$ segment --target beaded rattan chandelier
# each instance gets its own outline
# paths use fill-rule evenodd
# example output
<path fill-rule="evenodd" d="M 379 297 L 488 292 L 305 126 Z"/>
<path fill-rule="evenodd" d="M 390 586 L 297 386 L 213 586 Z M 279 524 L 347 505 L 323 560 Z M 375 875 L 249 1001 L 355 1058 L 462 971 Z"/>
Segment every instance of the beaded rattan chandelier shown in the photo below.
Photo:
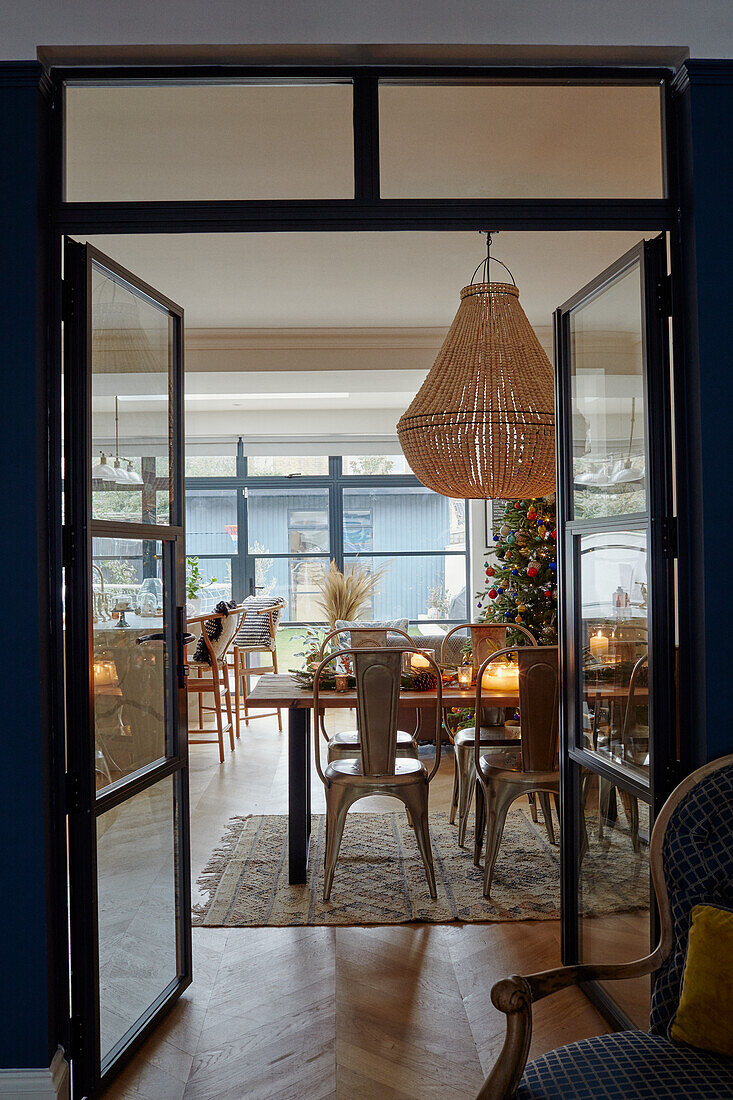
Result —
<path fill-rule="evenodd" d="M 456 498 L 511 499 L 540 497 L 555 491 L 554 379 L 552 366 L 519 302 L 519 291 L 508 268 L 512 283 L 489 282 L 491 234 L 487 234 L 487 256 L 473 274 L 484 268 L 484 280 L 462 288 L 460 306 L 430 373 L 396 427 L 400 443 L 410 468 L 424 485 L 440 494 Z"/>

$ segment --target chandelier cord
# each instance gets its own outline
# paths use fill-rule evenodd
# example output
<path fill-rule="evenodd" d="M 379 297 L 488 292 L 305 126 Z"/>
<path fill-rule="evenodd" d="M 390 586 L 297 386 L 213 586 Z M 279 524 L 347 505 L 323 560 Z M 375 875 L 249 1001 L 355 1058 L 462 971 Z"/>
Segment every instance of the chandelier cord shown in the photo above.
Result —
<path fill-rule="evenodd" d="M 491 257 L 491 240 L 493 235 L 493 231 L 481 231 L 486 232 L 487 244 L 487 255 L 477 266 L 471 278 L 471 285 L 474 285 L 476 275 L 479 270 L 483 268 L 483 282 L 488 284 L 490 280 L 489 275 L 491 261 L 498 264 L 503 267 L 510 277 L 514 286 L 516 287 L 516 281 L 511 271 L 505 263 L 495 257 Z"/>

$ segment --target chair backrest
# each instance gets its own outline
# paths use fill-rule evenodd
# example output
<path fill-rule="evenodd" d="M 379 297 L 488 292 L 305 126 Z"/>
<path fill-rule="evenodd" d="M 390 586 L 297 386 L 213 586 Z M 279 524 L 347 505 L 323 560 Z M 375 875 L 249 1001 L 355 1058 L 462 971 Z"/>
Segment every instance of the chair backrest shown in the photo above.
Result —
<path fill-rule="evenodd" d="M 280 597 L 247 597 L 243 602 L 244 615 L 236 635 L 235 644 L 241 649 L 255 649 L 272 650 L 275 646 L 275 636 L 286 601 Z"/>
<path fill-rule="evenodd" d="M 440 653 L 441 664 L 455 663 L 456 636 L 461 632 L 470 631 L 472 650 L 472 661 L 474 668 L 478 669 L 485 659 L 493 652 L 506 648 L 507 625 L 495 623 L 479 623 L 467 622 L 453 627 L 443 638 Z M 511 624 L 511 628 L 527 637 L 528 645 L 536 646 L 536 640 L 528 629 L 518 624 Z"/>
<path fill-rule="evenodd" d="M 325 655 L 328 644 L 332 638 L 337 638 L 336 644 L 352 649 L 375 648 L 385 648 L 394 644 L 396 648 L 401 648 L 399 641 L 405 641 L 408 648 L 413 648 L 417 642 L 407 632 L 395 627 L 386 627 L 364 626 L 360 627 L 351 626 L 338 628 L 328 633 L 322 642 L 320 651 L 321 659 Z"/>
<path fill-rule="evenodd" d="M 558 648 L 554 647 L 520 647 L 516 650 L 519 669 L 519 706 L 521 729 L 522 762 L 524 771 L 546 771 L 556 769 L 558 760 L 559 701 L 559 681 Z"/>
<path fill-rule="evenodd" d="M 396 768 L 397 730 L 402 670 L 403 648 L 384 647 L 378 648 L 337 650 L 322 661 L 315 673 L 313 706 L 316 714 L 320 712 L 320 679 L 325 668 L 346 658 L 352 665 L 356 684 L 356 707 L 363 775 L 374 778 L 394 776 Z M 441 755 L 442 689 L 439 666 L 435 660 L 416 647 L 411 647 L 408 652 L 423 653 L 428 661 L 436 681 L 436 705 L 434 709 L 435 759 L 427 778 L 429 783 L 439 768 Z M 320 777 L 325 781 L 316 745 L 315 760 Z"/>
<path fill-rule="evenodd" d="M 363 772 L 366 776 L 394 775 L 397 744 L 397 727 L 401 678 L 402 653 L 399 649 L 378 648 L 357 648 L 353 650 L 353 657 L 357 699 L 357 724 L 359 729 Z"/>
<path fill-rule="evenodd" d="M 705 765 L 682 782 L 665 803 L 655 823 L 650 846 L 650 859 L 660 913 L 664 961 L 655 976 L 651 1002 L 650 1029 L 653 1033 L 665 1035 L 679 1003 L 692 908 L 697 904 L 706 903 L 733 909 L 733 754 Z"/>
<path fill-rule="evenodd" d="M 238 630 L 244 615 L 244 610 L 241 606 L 231 610 L 228 615 L 210 617 L 215 620 L 221 618 L 222 622 L 222 629 L 217 639 L 208 636 L 205 622 L 203 630 L 208 639 L 209 648 L 219 664 L 221 664 Z"/>

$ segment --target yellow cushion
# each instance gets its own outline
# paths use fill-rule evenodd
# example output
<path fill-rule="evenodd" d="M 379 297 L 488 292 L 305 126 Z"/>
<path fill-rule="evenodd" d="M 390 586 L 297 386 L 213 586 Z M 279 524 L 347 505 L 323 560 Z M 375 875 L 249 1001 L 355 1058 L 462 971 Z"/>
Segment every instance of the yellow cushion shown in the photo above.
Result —
<path fill-rule="evenodd" d="M 693 907 L 680 1002 L 669 1032 L 672 1040 L 733 1057 L 733 911 L 703 904 Z"/>

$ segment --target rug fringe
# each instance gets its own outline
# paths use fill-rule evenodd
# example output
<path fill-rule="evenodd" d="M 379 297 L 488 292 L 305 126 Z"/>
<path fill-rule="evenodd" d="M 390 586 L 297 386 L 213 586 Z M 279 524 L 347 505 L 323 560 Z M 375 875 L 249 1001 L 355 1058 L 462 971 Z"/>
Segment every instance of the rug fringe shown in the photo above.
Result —
<path fill-rule="evenodd" d="M 226 824 L 225 829 L 218 846 L 212 853 L 204 868 L 196 880 L 200 892 L 208 895 L 207 900 L 192 906 L 192 915 L 203 917 L 209 909 L 224 872 L 232 857 L 246 824 L 254 815 L 249 814 L 244 816 L 236 816 L 229 819 Z"/>

